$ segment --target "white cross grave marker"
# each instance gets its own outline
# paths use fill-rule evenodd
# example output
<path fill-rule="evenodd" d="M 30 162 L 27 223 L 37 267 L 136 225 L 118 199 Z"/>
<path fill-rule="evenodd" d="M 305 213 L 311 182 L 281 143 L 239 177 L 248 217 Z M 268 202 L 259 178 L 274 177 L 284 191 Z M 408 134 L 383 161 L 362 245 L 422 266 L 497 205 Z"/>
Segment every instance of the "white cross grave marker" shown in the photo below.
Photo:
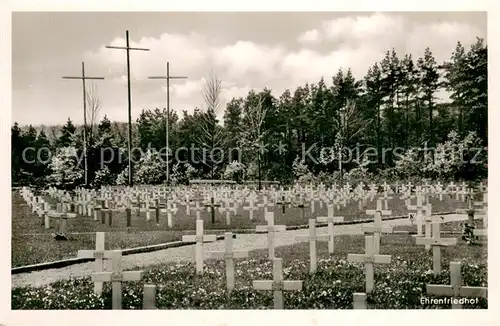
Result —
<path fill-rule="evenodd" d="M 407 205 L 408 210 L 416 211 L 417 231 L 417 235 L 415 236 L 422 236 L 422 229 L 423 211 L 425 207 L 422 202 L 422 196 L 418 195 L 417 196 L 417 204 L 415 205 Z"/>
<path fill-rule="evenodd" d="M 258 211 L 258 206 L 257 208 L 254 204 L 255 198 L 253 192 L 251 196 L 249 196 L 249 204 L 248 206 L 244 206 L 243 209 L 249 211 L 249 220 L 253 220 L 253 213 L 254 211 Z"/>
<path fill-rule="evenodd" d="M 243 258 L 248 257 L 248 251 L 233 251 L 233 234 L 230 232 L 226 232 L 224 240 L 225 240 L 225 251 L 217 251 L 209 253 L 211 259 L 224 259 L 226 266 L 226 274 L 227 290 L 229 291 L 233 290 L 235 286 L 234 265 L 234 259 Z"/>
<path fill-rule="evenodd" d="M 259 280 L 253 281 L 253 288 L 257 290 L 272 290 L 274 293 L 274 309 L 283 309 L 283 291 L 298 291 L 302 290 L 302 281 L 283 281 L 283 262 L 281 258 L 273 258 L 273 280 Z"/>
<path fill-rule="evenodd" d="M 228 227 L 231 223 L 231 211 L 233 211 L 232 207 L 230 205 L 230 200 L 231 199 L 227 198 L 223 201 L 225 203 L 219 207 L 219 210 L 220 212 L 225 214 L 226 220 L 226 225 L 228 225 Z"/>
<path fill-rule="evenodd" d="M 295 237 L 299 241 L 309 241 L 310 255 L 310 273 L 314 273 L 317 268 L 317 260 L 316 241 L 329 241 L 330 238 L 329 235 L 316 235 L 316 219 L 309 219 L 309 235 L 299 235 Z"/>
<path fill-rule="evenodd" d="M 452 297 L 452 309 L 461 309 L 463 305 L 457 302 L 461 297 L 487 298 L 487 288 L 483 287 L 478 287 L 462 286 L 461 273 L 461 262 L 450 262 L 450 271 L 451 285 L 442 285 L 426 284 L 426 293 L 432 295 Z"/>
<path fill-rule="evenodd" d="M 344 221 L 344 217 L 339 217 L 341 216 L 335 217 L 334 214 L 334 208 L 333 204 L 328 204 L 327 209 L 328 210 L 327 217 L 319 217 L 317 218 L 318 222 L 327 222 L 328 224 L 328 236 L 329 234 L 328 249 L 329 253 L 332 254 L 334 253 L 334 245 L 335 241 L 334 228 L 334 223 L 336 223 Z"/>
<path fill-rule="evenodd" d="M 382 215 L 389 216 L 393 213 L 389 210 L 382 210 L 382 204 L 380 199 L 377 200 L 376 210 L 367 210 L 365 214 L 374 216 L 374 226 L 362 227 L 364 234 L 373 234 L 374 246 L 374 253 L 378 255 L 380 248 L 380 237 L 382 233 L 392 233 L 392 227 L 382 227 Z"/>
<path fill-rule="evenodd" d="M 112 267 L 112 272 L 100 272 L 92 274 L 92 280 L 95 282 L 112 282 L 112 309 L 122 309 L 122 282 L 127 281 L 139 281 L 142 279 L 143 273 L 142 271 L 123 271 L 122 266 L 122 251 L 112 251 L 111 257 Z"/>
<path fill-rule="evenodd" d="M 77 258 L 94 258 L 95 260 L 94 264 L 95 268 L 95 272 L 99 273 L 103 271 L 103 259 L 111 259 L 113 256 L 113 251 L 105 251 L 105 232 L 96 232 L 96 250 L 79 250 L 77 254 Z M 102 291 L 103 283 L 96 281 L 94 284 L 94 291 L 97 295 L 101 295 Z"/>
<path fill-rule="evenodd" d="M 203 274 L 203 264 L 204 257 L 203 248 L 203 244 L 205 241 L 210 242 L 216 241 L 216 235 L 203 235 L 203 225 L 204 221 L 200 219 L 196 219 L 196 235 L 186 235 L 182 236 L 182 242 L 191 242 L 195 241 L 196 243 L 195 251 L 196 267 L 196 272 L 201 275 Z"/>
<path fill-rule="evenodd" d="M 275 257 L 274 237 L 276 232 L 282 232 L 286 231 L 286 226 L 284 225 L 274 225 L 274 212 L 268 212 L 267 216 L 267 220 L 268 224 L 265 226 L 260 226 L 260 225 L 256 227 L 256 232 L 259 233 L 268 233 L 268 241 L 269 259 L 274 259 Z"/>
<path fill-rule="evenodd" d="M 373 265 L 374 263 L 383 264 L 389 264 L 391 261 L 391 255 L 378 255 L 374 253 L 373 242 L 374 244 L 373 236 L 365 236 L 365 254 L 348 254 L 347 261 L 354 262 L 360 262 L 364 263 L 365 267 L 366 288 L 365 292 L 370 294 L 374 287 L 374 274 Z"/>
<path fill-rule="evenodd" d="M 451 246 L 457 244 L 457 238 L 441 238 L 440 223 L 439 221 L 433 221 L 432 226 L 432 238 L 424 238 L 420 237 L 416 238 L 416 244 L 421 245 L 432 246 L 433 250 L 433 270 L 434 274 L 441 274 L 441 246 Z"/>

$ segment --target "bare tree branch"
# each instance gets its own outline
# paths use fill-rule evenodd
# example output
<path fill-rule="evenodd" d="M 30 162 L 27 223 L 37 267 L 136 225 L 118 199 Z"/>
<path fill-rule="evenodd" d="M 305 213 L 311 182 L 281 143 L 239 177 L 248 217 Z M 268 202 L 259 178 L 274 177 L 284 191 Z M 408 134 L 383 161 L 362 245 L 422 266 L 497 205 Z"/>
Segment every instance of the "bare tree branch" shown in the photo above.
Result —
<path fill-rule="evenodd" d="M 86 111 L 87 129 L 88 133 L 88 143 L 93 145 L 94 140 L 93 138 L 97 131 L 97 128 L 101 103 L 99 96 L 98 96 L 96 84 L 92 82 L 89 88 L 86 89 L 86 100 L 87 104 Z"/>
<path fill-rule="evenodd" d="M 212 110 L 217 117 L 220 112 L 222 108 L 222 104 L 220 100 L 220 96 L 222 88 L 222 82 L 217 76 L 215 70 L 212 70 L 208 78 L 205 80 L 205 84 L 202 93 L 205 103 L 207 107 L 207 111 Z"/>
<path fill-rule="evenodd" d="M 209 76 L 205 81 L 205 84 L 202 90 L 202 93 L 206 108 L 206 111 L 201 114 L 199 122 L 201 133 L 195 140 L 201 147 L 209 152 L 210 157 L 202 157 L 202 162 L 206 165 L 210 167 L 212 180 L 214 177 L 214 172 L 219 161 L 219 155 L 215 155 L 215 149 L 221 146 L 224 140 L 222 128 L 218 123 L 218 117 L 223 107 L 220 96 L 222 88 L 222 81 L 217 76 L 214 70 L 212 70 Z"/>
<path fill-rule="evenodd" d="M 335 120 L 335 124 L 338 129 L 342 131 L 342 136 L 344 145 L 347 144 L 366 129 L 371 123 L 374 119 L 364 119 L 359 110 L 354 100 L 348 100 L 344 108 L 344 112 L 339 115 Z"/>

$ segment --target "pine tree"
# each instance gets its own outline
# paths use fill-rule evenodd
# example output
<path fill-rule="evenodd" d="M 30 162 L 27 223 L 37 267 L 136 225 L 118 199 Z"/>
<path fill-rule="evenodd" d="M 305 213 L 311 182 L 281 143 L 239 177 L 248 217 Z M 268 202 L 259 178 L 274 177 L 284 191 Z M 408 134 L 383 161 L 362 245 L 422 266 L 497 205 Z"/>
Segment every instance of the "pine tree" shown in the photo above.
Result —
<path fill-rule="evenodd" d="M 467 55 L 467 66 L 468 86 L 465 93 L 465 103 L 469 111 L 467 115 L 467 119 L 468 129 L 476 132 L 479 137 L 487 144 L 487 126 L 488 120 L 487 116 L 488 110 L 488 70 L 487 66 L 488 52 L 483 39 L 478 38 L 476 43 L 471 48 Z"/>
<path fill-rule="evenodd" d="M 385 129 L 386 129 L 388 145 L 393 148 L 399 143 L 398 139 L 399 129 L 399 117 L 398 111 L 400 86 L 401 82 L 400 78 L 401 74 L 401 65 L 394 49 L 391 51 L 387 51 L 384 58 L 381 63 L 381 76 L 383 100 Z M 392 158 L 389 157 L 389 163 Z"/>
<path fill-rule="evenodd" d="M 76 128 L 70 118 L 68 118 L 66 124 L 62 127 L 61 132 L 61 136 L 58 138 L 57 143 L 57 148 L 72 146 L 70 145 L 74 145 L 76 132 Z"/>
<path fill-rule="evenodd" d="M 404 145 L 405 149 L 409 148 L 411 141 L 411 133 L 410 122 L 414 119 L 410 119 L 411 113 L 413 112 L 412 108 L 415 104 L 416 100 L 418 80 L 417 79 L 417 71 L 412 58 L 411 54 L 406 54 L 402 62 L 402 79 L 401 81 L 402 85 L 401 91 L 403 106 L 403 131 Z"/>
<path fill-rule="evenodd" d="M 234 149 L 238 147 L 238 141 L 240 138 L 240 134 L 242 127 L 242 106 L 244 102 L 242 98 L 234 98 L 227 104 L 224 116 L 224 130 L 226 138 L 226 143 L 228 147 Z"/>
<path fill-rule="evenodd" d="M 463 136 L 464 132 L 464 119 L 465 99 L 464 97 L 467 91 L 466 87 L 470 86 L 468 82 L 467 69 L 467 59 L 465 49 L 459 41 L 449 61 L 445 62 L 442 67 L 444 70 L 444 83 L 445 88 L 450 94 L 450 99 L 452 99 L 453 106 L 458 110 L 457 121 L 458 133 Z"/>
<path fill-rule="evenodd" d="M 420 81 L 423 103 L 427 106 L 429 127 L 428 129 L 429 135 L 428 140 L 431 147 L 435 145 L 435 139 L 434 135 L 435 131 L 433 120 L 434 119 L 435 101 L 435 94 L 438 90 L 439 86 L 439 76 L 437 64 L 433 55 L 429 48 L 425 48 L 424 58 L 419 58 L 418 63 L 418 68 L 420 71 Z"/>
<path fill-rule="evenodd" d="M 377 149 L 377 159 L 380 165 L 381 163 L 381 159 L 383 132 L 381 122 L 381 108 L 383 96 L 382 89 L 382 75 L 378 63 L 376 63 L 371 67 L 370 67 L 364 80 L 365 88 L 365 94 L 364 94 L 366 106 L 365 111 L 365 118 L 375 117 L 375 128 L 371 130 L 375 137 L 375 141 Z"/>
<path fill-rule="evenodd" d="M 48 167 L 51 159 L 52 151 L 51 145 L 43 129 L 39 133 L 35 143 L 35 146 L 37 155 L 34 168 L 34 176 L 37 182 L 41 183 L 45 181 L 45 177 L 49 174 L 49 169 Z"/>

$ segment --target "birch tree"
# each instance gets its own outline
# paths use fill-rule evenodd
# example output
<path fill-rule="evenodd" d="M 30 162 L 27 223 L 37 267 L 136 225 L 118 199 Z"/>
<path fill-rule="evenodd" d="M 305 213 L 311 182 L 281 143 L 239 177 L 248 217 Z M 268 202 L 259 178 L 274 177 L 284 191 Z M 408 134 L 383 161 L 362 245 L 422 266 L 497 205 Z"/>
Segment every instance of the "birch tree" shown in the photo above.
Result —
<path fill-rule="evenodd" d="M 101 103 L 99 95 L 98 97 L 97 89 L 95 83 L 91 83 L 90 87 L 86 91 L 86 96 L 87 106 L 86 110 L 87 130 L 86 129 L 89 147 L 93 146 L 95 141 L 94 137 L 97 132 L 98 123 L 99 119 L 99 114 L 101 107 Z"/>
<path fill-rule="evenodd" d="M 259 191 L 261 188 L 261 156 L 264 152 L 266 147 L 264 143 L 264 139 L 266 132 L 263 127 L 267 111 L 267 109 L 264 105 L 265 96 L 258 96 L 257 100 L 254 104 L 253 101 L 247 101 L 247 109 L 245 113 L 244 122 L 241 132 L 242 132 L 242 145 L 250 150 L 251 152 L 256 154 L 258 173 L 258 183 Z"/>

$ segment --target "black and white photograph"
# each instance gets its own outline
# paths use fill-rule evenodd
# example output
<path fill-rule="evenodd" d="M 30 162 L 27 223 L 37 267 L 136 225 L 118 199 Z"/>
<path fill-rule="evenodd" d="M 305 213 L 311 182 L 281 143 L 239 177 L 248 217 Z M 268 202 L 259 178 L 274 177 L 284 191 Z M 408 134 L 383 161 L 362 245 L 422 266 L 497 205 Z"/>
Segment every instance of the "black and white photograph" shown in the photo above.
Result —
<path fill-rule="evenodd" d="M 489 310 L 488 289 L 488 20 L 493 19 L 486 11 L 447 11 L 214 12 L 120 11 L 12 11 L 10 157 L 10 218 L 11 310 L 409 310 Z"/>

